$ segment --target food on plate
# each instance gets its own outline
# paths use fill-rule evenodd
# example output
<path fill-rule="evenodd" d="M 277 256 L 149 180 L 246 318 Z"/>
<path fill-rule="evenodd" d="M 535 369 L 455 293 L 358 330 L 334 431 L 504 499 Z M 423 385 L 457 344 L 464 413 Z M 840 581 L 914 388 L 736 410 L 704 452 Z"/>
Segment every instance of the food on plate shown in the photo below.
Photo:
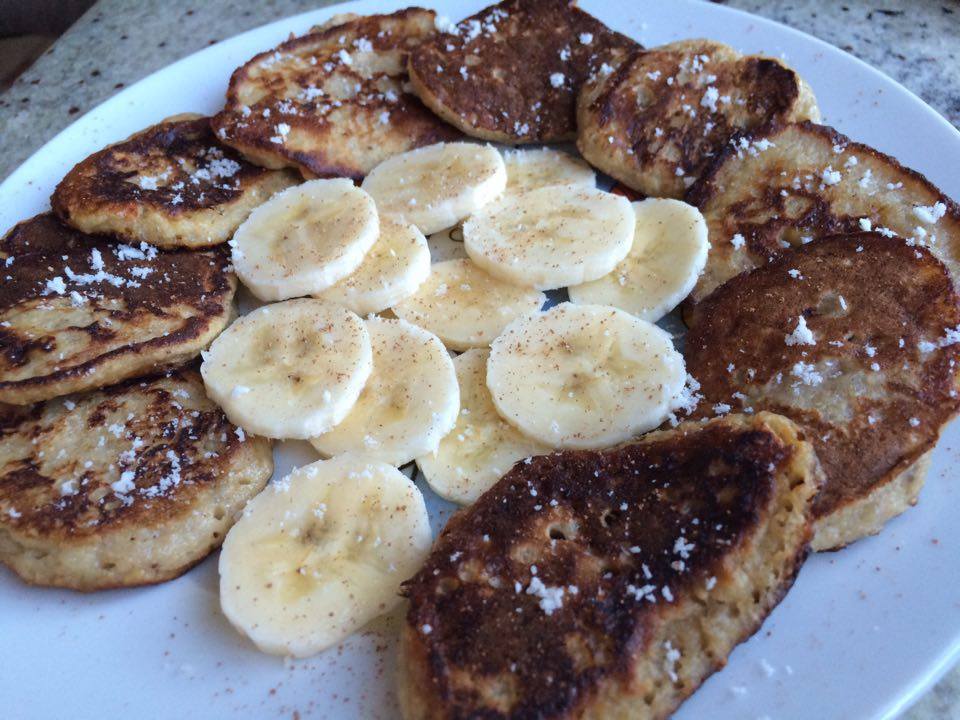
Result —
<path fill-rule="evenodd" d="M 393 309 L 396 315 L 435 334 L 451 350 L 459 351 L 488 346 L 513 320 L 540 310 L 546 301 L 546 296 L 538 290 L 516 286 L 491 276 L 467 258 L 434 263 L 428 278 L 413 295 L 396 305 Z"/>
<path fill-rule="evenodd" d="M 431 255 L 427 240 L 413 224 L 384 217 L 379 222 L 379 236 L 372 248 L 368 251 L 359 267 L 352 273 L 332 286 L 314 295 L 318 299 L 339 304 L 361 315 L 380 312 L 389 308 L 413 294 L 430 273 Z"/>
<path fill-rule="evenodd" d="M 48 212 L 17 224 L 0 242 L 0 265 L 4 270 L 0 290 L 0 403 L 26 404 L 104 386 L 186 362 L 195 357 L 228 323 L 236 284 L 225 253 L 217 249 L 205 251 L 160 251 L 148 244 L 127 245 L 107 237 L 87 235 L 62 224 Z"/>
<path fill-rule="evenodd" d="M 568 288 L 570 301 L 579 304 L 612 305 L 651 322 L 656 322 L 675 308 L 689 295 L 706 264 L 709 247 L 706 224 L 702 215 L 695 207 L 673 199 L 649 199 L 632 204 L 636 218 L 634 237 L 630 253 L 610 273 L 596 280 Z"/>
<path fill-rule="evenodd" d="M 507 182 L 506 170 L 502 156 L 493 146 L 462 142 L 437 144 L 419 148 L 392 157 L 376 166 L 363 181 L 362 188 L 373 197 L 381 215 L 402 217 L 416 225 L 424 234 L 429 235 L 454 226 L 495 198 L 504 190 Z"/>
<path fill-rule="evenodd" d="M 460 406 L 459 392 L 454 366 L 446 349 L 435 335 L 403 320 L 371 317 L 366 322 L 373 353 L 373 369 L 359 398 L 347 416 L 332 429 L 310 440 L 313 445 L 325 457 L 353 453 L 396 466 L 407 464 L 417 456 L 435 451 L 443 438 L 455 425 Z"/>
<path fill-rule="evenodd" d="M 701 209 L 708 225 L 711 250 L 706 268 L 690 299 L 697 303 L 723 282 L 737 274 L 761 265 L 816 237 L 874 229 L 882 233 L 899 235 L 914 244 L 927 246 L 948 267 L 955 278 L 960 276 L 960 207 L 917 172 L 905 168 L 893 158 L 865 145 L 854 142 L 830 127 L 800 122 L 741 137 L 721 153 L 699 183 L 691 188 L 687 200 Z"/>
<path fill-rule="evenodd" d="M 442 262 L 447 260 L 464 259 L 468 257 L 464 248 L 462 226 L 459 225 L 430 235 L 427 239 L 432 263 Z"/>
<path fill-rule="evenodd" d="M 605 71 L 607 66 L 640 47 L 635 41 L 612 30 L 568 0 L 506 0 L 456 24 L 438 18 L 439 32 L 411 51 L 408 67 L 412 88 L 428 107 L 445 120 L 471 136 L 504 143 L 534 143 L 572 140 L 576 134 L 575 104 L 579 88 L 589 75 Z"/>
<path fill-rule="evenodd" d="M 633 241 L 635 222 L 634 213 L 627 198 L 593 188 L 570 186 L 545 187 L 515 195 L 507 195 L 486 205 L 470 216 L 463 226 L 464 245 L 469 257 L 482 269 L 507 282 L 543 290 L 559 288 L 595 280 L 609 273 L 627 256 Z"/>
<path fill-rule="evenodd" d="M 359 179 L 387 157 L 419 146 L 457 138 L 459 133 L 428 111 L 407 88 L 406 58 L 411 49 L 434 33 L 434 12 L 410 7 L 392 14 L 360 17 L 281 43 L 277 48 L 261 53 L 232 73 L 224 110 L 212 119 L 217 136 L 256 163 L 271 168 L 294 167 L 306 177 L 344 176 Z"/>
<path fill-rule="evenodd" d="M 611 446 L 659 426 L 674 408 L 685 382 L 684 358 L 674 348 L 669 334 L 656 326 L 613 307 L 563 303 L 543 312 L 528 315 L 512 322 L 492 344 L 487 369 L 487 382 L 494 404 L 503 418 L 527 435 L 554 448 L 595 449 Z"/>
<path fill-rule="evenodd" d="M 816 449 L 827 479 L 812 508 L 815 526 L 814 550 L 834 549 L 879 531 L 885 522 L 914 504 L 924 480 L 927 458 L 945 424 L 959 409 L 957 362 L 960 358 L 960 302 L 945 267 L 926 250 L 873 232 L 818 239 L 752 271 L 733 278 L 696 306 L 684 346 L 688 371 L 700 384 L 699 415 L 768 410 L 790 417 Z"/>
<path fill-rule="evenodd" d="M 635 53 L 613 72 L 596 74 L 582 89 L 577 105 L 578 149 L 592 165 L 645 195 L 680 198 L 711 161 L 740 132 L 753 130 L 770 122 L 821 119 L 813 93 L 800 76 L 778 59 L 754 55 L 743 55 L 722 43 L 700 39 L 686 40 Z"/>
<path fill-rule="evenodd" d="M 296 176 L 289 172 L 265 169 L 249 163 L 235 151 L 217 141 L 206 117 L 190 114 L 169 118 L 86 158 L 75 166 L 58 185 L 51 199 L 52 208 L 62 221 L 86 233 L 114 235 L 134 244 L 145 242 L 164 248 L 213 246 L 227 241 L 252 210 L 276 192 L 295 184 Z"/>
<path fill-rule="evenodd" d="M 264 652 L 296 657 L 307 657 L 339 642 L 376 617 L 388 612 L 400 602 L 399 585 L 420 567 L 430 548 L 432 537 L 423 496 L 411 480 L 390 465 L 357 456 L 345 455 L 298 468 L 252 500 L 225 540 L 219 563 L 221 608 L 230 622 Z"/>
<path fill-rule="evenodd" d="M 346 178 L 309 181 L 279 193 L 255 210 L 239 228 L 230 242 L 234 267 L 243 284 L 260 300 L 269 301 L 282 300 L 320 293 L 342 281 L 360 268 L 368 252 L 377 241 L 380 231 L 379 218 L 373 199 Z"/>
<path fill-rule="evenodd" d="M 268 440 L 243 434 L 206 396 L 197 371 L 186 369 L 24 407 L 6 407 L 0 414 L 0 560 L 28 583 L 89 591 L 156 583 L 179 576 L 218 547 L 246 502 L 263 488 L 274 468 Z"/>
<path fill-rule="evenodd" d="M 503 151 L 503 157 L 507 172 L 507 193 L 514 194 L 543 187 L 558 185 L 572 185 L 595 188 L 596 184 L 595 172 L 587 163 L 577 156 L 551 148 L 545 147 L 532 149 L 523 148 Z"/>
<path fill-rule="evenodd" d="M 399 694 L 405 720 L 471 717 L 665 718 L 712 673 L 723 666 L 734 647 L 754 633 L 789 589 L 807 553 L 810 531 L 807 509 L 820 477 L 814 452 L 789 421 L 766 413 L 755 416 L 731 416 L 705 424 L 689 423 L 612 450 L 562 452 L 518 464 L 474 505 L 451 518 L 421 571 L 403 587 L 411 602 L 401 634 Z"/>
<path fill-rule="evenodd" d="M 354 406 L 371 372 L 373 364 L 370 338 L 364 323 L 357 315 L 342 307 L 312 299 L 297 299 L 263 306 L 233 322 L 213 343 L 204 355 L 201 371 L 208 394 L 220 405 L 231 420 L 249 432 L 272 438 L 308 439 L 327 431 L 343 420 Z"/>
<path fill-rule="evenodd" d="M 466 351 L 453 359 L 460 396 L 460 411 L 456 419 L 456 425 L 441 441 L 437 449 L 416 458 L 418 467 L 429 485 L 440 496 L 462 505 L 470 505 L 506 473 L 515 462 L 532 456 L 550 453 L 551 447 L 527 437 L 500 417 L 493 403 L 487 384 L 487 362 L 490 350 L 477 348 Z"/>

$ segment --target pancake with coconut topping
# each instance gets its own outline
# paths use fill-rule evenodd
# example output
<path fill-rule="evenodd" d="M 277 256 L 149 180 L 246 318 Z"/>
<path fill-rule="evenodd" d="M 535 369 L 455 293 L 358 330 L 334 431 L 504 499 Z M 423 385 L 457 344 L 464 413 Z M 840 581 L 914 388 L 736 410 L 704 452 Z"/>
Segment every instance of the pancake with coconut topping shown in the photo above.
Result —
<path fill-rule="evenodd" d="M 276 192 L 293 184 L 296 175 L 255 166 L 246 161 L 235 151 L 217 142 L 209 126 L 209 119 L 198 115 L 184 115 L 166 120 L 88 157 L 72 169 L 56 188 L 51 201 L 54 212 L 66 223 L 84 232 L 112 234 L 134 243 L 145 242 L 161 247 L 206 247 L 226 242 L 252 210 Z"/>
<path fill-rule="evenodd" d="M 270 441 L 245 435 L 207 398 L 199 374 L 192 369 L 125 383 L 91 393 L 69 396 L 28 407 L 9 408 L 0 415 L 0 560 L 27 582 L 87 591 L 160 582 L 180 575 L 218 546 L 247 501 L 263 488 L 273 470 Z"/>

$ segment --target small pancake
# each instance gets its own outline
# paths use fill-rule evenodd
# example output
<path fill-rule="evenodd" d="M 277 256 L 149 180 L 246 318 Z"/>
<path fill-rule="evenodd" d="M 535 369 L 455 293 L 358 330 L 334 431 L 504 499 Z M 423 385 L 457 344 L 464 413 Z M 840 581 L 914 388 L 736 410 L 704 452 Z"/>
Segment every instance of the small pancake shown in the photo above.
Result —
<path fill-rule="evenodd" d="M 388 15 L 344 16 L 342 21 L 288 41 L 251 59 L 232 74 L 224 110 L 212 120 L 217 136 L 256 163 L 271 168 L 294 167 L 306 178 L 343 176 L 360 179 L 387 157 L 418 147 L 460 137 L 459 133 L 429 112 L 407 88 L 407 53 L 434 32 L 434 12 L 419 8 L 410 8 Z"/>
<path fill-rule="evenodd" d="M 112 242 L 109 237 L 87 235 L 63 225 L 49 212 L 18 224 L 0 242 L 0 393 L 0 403 L 26 404 L 111 384 L 163 368 L 182 364 L 197 356 L 227 324 L 236 287 L 236 278 L 229 270 L 229 257 L 221 248 L 205 251 L 160 251 L 149 245 L 130 246 Z"/>
<path fill-rule="evenodd" d="M 451 518 L 421 571 L 404 586 L 410 603 L 401 637 L 399 672 L 401 709 L 406 720 L 451 720 L 465 718 L 650 718 L 665 718 L 707 678 L 724 664 L 732 649 L 756 631 L 790 587 L 806 555 L 810 531 L 807 509 L 821 479 L 816 457 L 787 419 L 762 413 L 754 417 L 732 416 L 705 424 L 688 423 L 611 450 L 555 453 L 520 462 L 472 506 Z"/>
<path fill-rule="evenodd" d="M 611 73 L 597 75 L 585 84 L 577 102 L 578 148 L 590 163 L 633 189 L 650 196 L 679 198 L 735 134 L 778 120 L 820 119 L 813 92 L 798 74 L 777 59 L 755 55 L 743 55 L 726 45 L 712 40 L 683 40 L 634 54 Z"/>
<path fill-rule="evenodd" d="M 182 247 L 201 248 L 226 242 L 251 211 L 274 193 L 295 183 L 295 175 L 257 167 L 247 162 L 239 154 L 216 141 L 207 118 L 196 115 L 184 115 L 168 119 L 88 157 L 73 168 L 56 188 L 51 201 L 54 212 L 66 223 L 86 233 L 112 234 L 134 243 L 145 242 L 164 248 Z"/>
<path fill-rule="evenodd" d="M 270 441 L 242 434 L 206 396 L 199 374 L 192 368 L 142 380 L 134 380 L 99 391 L 64 398 L 0 413 L 0 560 L 29 583 L 88 591 L 160 582 L 181 575 L 219 545 L 247 501 L 264 487 L 273 469 Z"/>
<path fill-rule="evenodd" d="M 705 271 L 690 297 L 690 303 L 698 302 L 720 284 L 739 273 L 765 263 L 791 248 L 818 237 L 880 228 L 925 245 L 949 268 L 954 278 L 960 277 L 960 207 L 920 174 L 901 165 L 896 159 L 853 141 L 831 128 L 806 122 L 775 127 L 737 138 L 720 154 L 700 182 L 691 187 L 686 200 L 699 207 L 708 224 L 711 249 Z M 939 215 L 938 202 L 944 215 L 933 223 L 927 221 Z"/>
<path fill-rule="evenodd" d="M 575 105 L 578 90 L 587 77 L 642 46 L 612 30 L 568 0 L 506 0 L 439 32 L 411 53 L 409 64 L 410 80 L 417 95 L 439 116 L 469 135 L 493 141 L 513 143 L 536 143 L 572 140 L 576 135 Z"/>
<path fill-rule="evenodd" d="M 694 308 L 691 328 L 684 341 L 687 370 L 700 384 L 703 397 L 698 413 L 709 416 L 726 411 L 768 410 L 788 417 L 801 427 L 817 452 L 826 474 L 826 484 L 814 503 L 815 549 L 834 549 L 879 531 L 884 523 L 914 503 L 923 481 L 922 461 L 935 444 L 944 425 L 960 409 L 956 363 L 960 358 L 960 302 L 945 266 L 926 250 L 872 232 L 818 239 L 726 283 Z"/>

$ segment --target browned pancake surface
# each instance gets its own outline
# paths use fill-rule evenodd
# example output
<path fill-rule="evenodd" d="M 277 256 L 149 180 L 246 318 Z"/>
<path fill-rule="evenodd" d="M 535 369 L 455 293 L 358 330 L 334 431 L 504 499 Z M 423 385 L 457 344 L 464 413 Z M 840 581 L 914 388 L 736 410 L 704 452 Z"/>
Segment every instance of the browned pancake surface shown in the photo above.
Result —
<path fill-rule="evenodd" d="M 272 469 L 269 441 L 244 436 L 206 396 L 199 374 L 192 369 L 131 381 L 92 393 L 75 395 L 22 408 L 8 408 L 0 417 L 0 558 L 29 581 L 88 589 L 157 581 L 183 571 L 218 545 L 245 500 L 261 489 Z"/>
<path fill-rule="evenodd" d="M 212 120 L 218 137 L 258 163 L 270 167 L 296 167 L 307 177 L 345 176 L 360 179 L 386 157 L 417 147 L 459 137 L 459 133 L 428 111 L 415 95 L 407 91 L 407 54 L 434 31 L 434 11 L 410 8 L 388 15 L 374 15 L 355 18 L 288 41 L 274 49 L 257 55 L 233 73 L 227 93 L 226 108 Z"/>
<path fill-rule="evenodd" d="M 816 486 L 799 489 L 816 465 L 808 446 L 798 445 L 782 418 L 733 419 L 653 434 L 641 442 L 602 452 L 563 452 L 518 464 L 474 505 L 450 519 L 423 569 L 405 587 L 409 597 L 402 684 L 405 718 L 562 718 L 604 716 L 600 709 L 632 700 L 638 716 L 662 717 L 722 662 L 726 651 L 750 633 L 785 591 L 804 556 L 808 532 L 803 505 Z M 670 621 L 680 616 L 684 627 L 696 636 L 712 591 L 718 599 L 727 592 L 746 594 L 748 609 L 736 620 L 719 620 L 701 654 L 686 644 L 687 658 L 676 663 L 672 687 L 664 659 L 664 636 L 681 646 L 689 637 Z M 774 515 L 780 518 L 778 548 L 765 557 L 775 567 L 755 587 L 732 590 L 726 568 L 739 567 L 733 556 L 763 542 L 764 528 Z M 780 514 L 790 487 L 797 492 L 787 517 Z M 721 640 L 727 621 L 737 628 Z"/>
<path fill-rule="evenodd" d="M 411 79 L 418 95 L 434 111 L 467 134 L 495 141 L 520 143 L 553 142 L 573 139 L 576 132 L 575 108 L 577 92 L 587 77 L 641 46 L 613 30 L 566 0 L 507 0 L 486 9 L 425 42 L 411 54 L 409 64 Z"/>
<path fill-rule="evenodd" d="M 217 142 L 206 117 L 191 116 L 162 122 L 92 155 L 73 168 L 56 188 L 51 201 L 54 212 L 65 222 L 87 232 L 113 233 L 135 242 L 144 241 L 167 247 L 201 247 L 225 242 L 252 208 L 293 181 L 288 175 L 249 164 L 236 151 Z"/>
<path fill-rule="evenodd" d="M 782 413 L 802 427 L 815 448 L 828 479 L 814 506 L 815 517 L 822 518 L 872 495 L 936 444 L 941 428 L 959 409 L 955 363 L 960 359 L 960 308 L 946 268 L 927 251 L 894 238 L 865 233 L 817 240 L 751 272 L 732 279 L 696 307 L 684 347 L 688 372 L 702 384 L 701 414 L 712 415 L 730 408 L 735 412 L 748 408 Z M 816 344 L 791 344 L 801 315 Z"/>
<path fill-rule="evenodd" d="M 107 384 L 196 356 L 227 322 L 236 282 L 228 269 L 229 259 L 224 251 L 160 251 L 148 245 L 132 246 L 85 234 L 64 226 L 50 213 L 19 223 L 0 243 L 0 258 L 5 278 L 0 285 L 0 402 L 26 403 Z"/>
<path fill-rule="evenodd" d="M 957 277 L 960 272 L 960 207 L 922 175 L 901 165 L 897 160 L 867 145 L 856 143 L 829 127 L 807 122 L 764 129 L 742 137 L 722 151 L 700 182 L 691 187 L 686 200 L 700 208 L 707 222 L 711 247 L 705 271 L 690 298 L 696 303 L 727 279 L 766 262 L 813 238 L 871 228 L 906 238 L 928 247 Z"/>
<path fill-rule="evenodd" d="M 753 55 L 744 56 L 724 44 L 707 40 L 687 40 L 635 53 L 611 73 L 598 75 L 585 86 L 578 102 L 578 148 L 591 163 L 637 191 L 653 196 L 680 197 L 735 134 L 775 121 L 819 117 L 813 95 L 797 74 L 777 59 Z"/>

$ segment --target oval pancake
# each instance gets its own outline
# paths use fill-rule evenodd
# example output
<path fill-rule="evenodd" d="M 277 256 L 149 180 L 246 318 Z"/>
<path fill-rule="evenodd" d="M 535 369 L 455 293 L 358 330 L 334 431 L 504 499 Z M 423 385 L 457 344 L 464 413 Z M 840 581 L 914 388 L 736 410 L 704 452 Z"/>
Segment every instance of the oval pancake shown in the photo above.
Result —
<path fill-rule="evenodd" d="M 754 633 L 788 590 L 805 557 L 810 533 L 808 507 L 821 476 L 815 456 L 789 420 L 763 413 L 753 417 L 731 416 L 705 424 L 689 423 L 610 450 L 554 453 L 520 462 L 474 504 L 451 518 L 421 571 L 403 587 L 411 602 L 403 625 L 398 669 L 400 703 L 405 720 L 645 718 L 664 719 L 711 674 L 724 665 L 731 649 Z"/>
<path fill-rule="evenodd" d="M 18 224 L 0 242 L 0 399 L 0 403 L 26 404 L 98 387 L 189 361 L 216 337 L 229 321 L 236 281 L 223 248 L 204 251 L 162 251 L 145 244 L 136 247 L 108 241 L 107 237 L 87 235 L 63 225 L 49 212 Z"/>
<path fill-rule="evenodd" d="M 354 17 L 288 41 L 251 59 L 232 74 L 224 110 L 212 119 L 217 136 L 259 165 L 273 168 L 294 167 L 306 178 L 341 176 L 359 179 L 386 158 L 414 148 L 460 137 L 458 132 L 428 111 L 407 88 L 407 52 L 434 33 L 434 12 L 419 8 L 410 8 L 388 15 Z"/>
<path fill-rule="evenodd" d="M 960 358 L 960 303 L 946 268 L 925 249 L 908 246 L 902 239 L 866 233 L 818 239 L 750 272 L 736 276 L 695 307 L 685 343 L 687 370 L 701 385 L 700 415 L 767 410 L 793 419 L 815 447 L 827 479 L 813 506 L 816 533 L 812 547 L 819 550 L 838 548 L 881 529 L 884 523 L 914 503 L 924 480 L 925 456 L 937 441 L 943 426 L 960 409 L 956 363 Z"/>
<path fill-rule="evenodd" d="M 160 582 L 180 575 L 218 546 L 247 501 L 264 487 L 273 469 L 270 441 L 243 435 L 206 396 L 198 372 L 188 369 L 21 408 L 8 408 L 0 417 L 0 560 L 27 582 L 88 591 Z"/>
<path fill-rule="evenodd" d="M 278 191 L 295 183 L 295 175 L 254 166 L 245 160 L 235 151 L 218 143 L 205 116 L 185 115 L 163 121 L 94 154 L 77 164 L 56 187 L 51 200 L 53 211 L 66 223 L 84 232 L 112 234 L 134 243 L 145 242 L 164 248 L 180 247 L 201 248 L 226 242 L 251 211 Z"/>
<path fill-rule="evenodd" d="M 805 122 L 768 128 L 737 138 L 736 146 L 728 145 L 697 184 L 691 187 L 686 200 L 700 209 L 706 219 L 711 247 L 706 267 L 687 304 L 697 303 L 728 278 L 762 264 L 813 238 L 871 229 L 895 234 L 927 247 L 946 265 L 956 279 L 960 276 L 960 207 L 919 173 L 904 167 L 894 158 L 848 138 L 830 127 Z M 944 214 L 932 223 L 926 221 L 939 215 L 938 202 Z"/>
<path fill-rule="evenodd" d="M 412 86 L 424 103 L 442 118 L 469 135 L 492 141 L 516 144 L 569 141 L 576 136 L 575 102 L 580 85 L 592 74 L 642 46 L 610 28 L 568 0 L 505 0 L 437 33 L 411 53 L 408 67 Z"/>
<path fill-rule="evenodd" d="M 599 74 L 584 85 L 577 106 L 578 149 L 591 164 L 631 188 L 648 196 L 679 198 L 735 134 L 778 120 L 819 120 L 820 115 L 812 91 L 802 78 L 778 59 L 754 55 L 744 56 L 727 45 L 710 40 L 685 40 L 636 53 L 609 74 Z"/>

